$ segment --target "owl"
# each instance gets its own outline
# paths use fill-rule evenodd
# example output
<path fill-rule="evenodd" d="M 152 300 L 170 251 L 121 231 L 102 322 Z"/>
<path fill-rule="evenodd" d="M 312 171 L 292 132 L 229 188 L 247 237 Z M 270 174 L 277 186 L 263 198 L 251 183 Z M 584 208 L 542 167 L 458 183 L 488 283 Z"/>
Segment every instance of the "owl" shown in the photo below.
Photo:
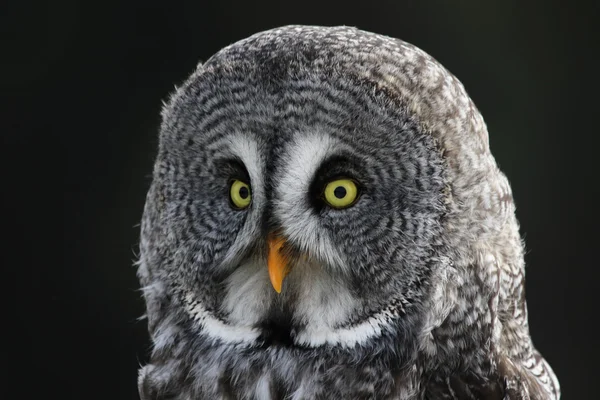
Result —
<path fill-rule="evenodd" d="M 172 96 L 163 109 L 157 157 L 142 219 L 138 273 L 145 300 L 148 325 L 153 344 L 150 362 L 139 370 L 138 385 L 141 399 L 291 399 L 559 399 L 561 389 L 552 369 L 535 348 L 530 337 L 524 287 L 524 256 L 510 185 L 490 153 L 486 124 L 461 83 L 432 57 L 407 42 L 349 27 L 288 26 L 259 33 L 224 48 L 202 64 Z"/>

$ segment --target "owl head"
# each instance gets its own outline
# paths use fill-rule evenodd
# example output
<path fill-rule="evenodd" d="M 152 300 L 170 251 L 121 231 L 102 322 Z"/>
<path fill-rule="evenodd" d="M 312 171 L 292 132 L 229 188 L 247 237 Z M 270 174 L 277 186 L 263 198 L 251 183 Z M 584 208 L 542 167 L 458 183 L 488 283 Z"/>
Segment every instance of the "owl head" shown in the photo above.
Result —
<path fill-rule="evenodd" d="M 156 362 L 142 373 L 142 382 L 168 380 L 166 371 L 176 365 L 202 369 L 202 374 L 214 374 L 222 363 L 244 364 L 247 371 L 260 360 L 291 354 L 307 358 L 334 354 L 352 360 L 384 353 L 398 360 L 410 358 L 427 325 L 440 318 L 446 304 L 439 295 L 448 278 L 448 266 L 470 263 L 481 246 L 493 247 L 493 242 L 513 212 L 509 187 L 489 152 L 485 124 L 460 82 L 430 56 L 405 42 L 347 27 L 330 28 L 291 26 L 260 33 L 225 48 L 200 65 L 163 108 L 159 148 L 142 224 L 139 276 L 143 285 Z M 215 360 L 193 367 L 211 351 Z"/>

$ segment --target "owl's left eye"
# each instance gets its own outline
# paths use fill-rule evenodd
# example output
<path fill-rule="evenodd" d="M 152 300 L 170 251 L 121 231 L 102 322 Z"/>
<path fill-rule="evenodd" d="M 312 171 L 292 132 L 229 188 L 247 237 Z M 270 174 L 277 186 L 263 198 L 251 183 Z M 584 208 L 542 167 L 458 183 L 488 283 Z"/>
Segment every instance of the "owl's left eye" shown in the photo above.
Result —
<path fill-rule="evenodd" d="M 250 186 L 246 183 L 240 180 L 236 179 L 231 182 L 230 192 L 230 196 L 231 202 L 234 207 L 238 209 L 243 209 L 248 207 L 251 202 L 251 193 Z"/>
<path fill-rule="evenodd" d="M 350 207 L 354 204 L 358 196 L 358 189 L 356 183 L 350 179 L 337 179 L 328 183 L 325 187 L 323 195 L 325 200 L 331 207 L 339 209 Z"/>

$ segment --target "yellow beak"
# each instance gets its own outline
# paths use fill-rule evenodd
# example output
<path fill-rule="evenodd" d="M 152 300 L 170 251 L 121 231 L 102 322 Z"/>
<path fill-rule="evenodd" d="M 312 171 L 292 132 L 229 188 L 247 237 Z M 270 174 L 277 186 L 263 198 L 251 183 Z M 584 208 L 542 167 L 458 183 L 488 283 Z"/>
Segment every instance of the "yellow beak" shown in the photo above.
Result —
<path fill-rule="evenodd" d="M 270 280 L 274 289 L 277 293 L 281 292 L 283 281 L 289 272 L 289 266 L 287 256 L 281 251 L 285 244 L 285 239 L 281 236 L 271 233 L 268 238 L 268 267 Z"/>

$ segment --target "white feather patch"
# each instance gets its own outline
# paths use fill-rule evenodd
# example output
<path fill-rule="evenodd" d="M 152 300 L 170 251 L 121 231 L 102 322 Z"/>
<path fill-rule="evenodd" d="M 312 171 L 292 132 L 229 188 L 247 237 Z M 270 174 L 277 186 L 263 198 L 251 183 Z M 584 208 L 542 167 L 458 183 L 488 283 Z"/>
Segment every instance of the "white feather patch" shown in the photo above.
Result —
<path fill-rule="evenodd" d="M 248 326 L 249 327 L 260 322 L 268 311 L 269 305 L 272 301 L 275 293 L 269 282 L 268 271 L 266 264 L 250 262 L 239 266 L 226 281 L 225 299 L 223 303 L 223 308 L 228 316 L 228 322 L 234 325 Z"/>
<path fill-rule="evenodd" d="M 349 348 L 366 343 L 371 338 L 380 336 L 383 332 L 392 328 L 390 321 L 394 316 L 388 309 L 372 316 L 363 322 L 350 327 L 332 328 L 324 326 L 320 327 L 309 327 L 305 330 L 299 333 L 295 341 L 298 344 L 310 347 L 318 347 L 326 344 L 329 345 L 340 346 Z"/>
<path fill-rule="evenodd" d="M 203 333 L 214 339 L 220 340 L 226 343 L 235 344 L 251 344 L 260 336 L 260 332 L 256 329 L 251 327 L 245 326 L 230 325 L 216 318 L 207 311 L 201 303 L 194 301 L 194 294 L 188 293 L 185 298 L 187 305 L 186 310 L 191 317 L 198 323 Z"/>
<path fill-rule="evenodd" d="M 334 155 L 334 151 L 342 149 L 345 145 L 323 133 L 312 133 L 304 135 L 297 135 L 286 150 L 286 155 L 283 159 L 287 160 L 286 164 L 279 167 L 280 175 L 274 180 L 278 183 L 275 189 L 273 214 L 277 219 L 288 239 L 304 250 L 309 250 L 312 255 L 329 265 L 345 268 L 343 260 L 327 235 L 319 225 L 319 221 L 307 199 L 311 182 L 321 163 L 329 156 Z"/>

